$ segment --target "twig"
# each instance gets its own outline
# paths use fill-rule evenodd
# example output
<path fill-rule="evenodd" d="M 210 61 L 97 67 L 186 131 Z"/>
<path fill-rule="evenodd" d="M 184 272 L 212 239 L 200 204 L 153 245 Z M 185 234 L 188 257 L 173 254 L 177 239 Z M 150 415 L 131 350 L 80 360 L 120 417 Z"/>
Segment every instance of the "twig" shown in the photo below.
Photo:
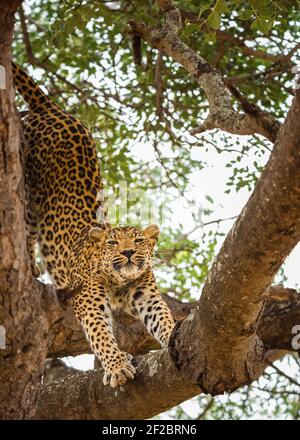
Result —
<path fill-rule="evenodd" d="M 300 387 L 300 383 L 298 383 L 295 379 L 291 377 L 286 373 L 279 369 L 278 367 L 271 363 L 268 364 L 279 374 L 287 379 L 293 384 L 299 387 Z"/>
<path fill-rule="evenodd" d="M 217 40 L 224 42 L 228 42 L 232 45 L 239 47 L 241 51 L 246 55 L 253 56 L 265 60 L 275 62 L 286 59 L 286 55 L 280 54 L 274 55 L 262 50 L 258 50 L 247 46 L 245 40 L 241 36 L 239 37 L 234 36 L 227 32 L 223 30 L 216 30 L 216 34 Z M 199 27 L 200 27 L 204 30 L 210 30 L 206 23 L 203 19 L 199 18 L 198 14 L 191 11 L 187 11 L 181 8 L 179 8 L 181 14 L 183 18 L 193 23 L 199 23 Z"/>
<path fill-rule="evenodd" d="M 163 115 L 163 96 L 164 86 L 162 78 L 162 70 L 164 65 L 163 60 L 163 55 L 161 51 L 159 51 L 158 54 L 155 66 L 155 75 L 156 97 L 156 112 L 160 120 Z"/>
<path fill-rule="evenodd" d="M 196 420 L 200 420 L 204 418 L 207 413 L 213 405 L 214 401 L 214 398 L 212 397 L 211 396 L 208 402 L 202 411 L 196 418 Z"/>

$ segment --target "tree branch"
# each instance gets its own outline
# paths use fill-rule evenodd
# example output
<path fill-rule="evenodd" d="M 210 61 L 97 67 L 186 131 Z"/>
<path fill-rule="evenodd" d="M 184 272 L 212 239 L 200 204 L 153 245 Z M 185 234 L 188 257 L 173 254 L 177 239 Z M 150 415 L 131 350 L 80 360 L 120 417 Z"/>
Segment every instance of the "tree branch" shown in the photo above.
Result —
<path fill-rule="evenodd" d="M 50 368 L 46 381 L 52 381 L 49 385 L 45 385 L 40 396 L 37 418 L 58 418 L 58 413 L 56 408 L 61 408 L 59 418 L 75 419 L 107 419 L 148 418 L 200 393 L 200 389 L 182 379 L 177 370 L 173 368 L 173 363 L 166 351 L 160 351 L 135 359 L 138 369 L 138 373 L 134 381 L 118 390 L 113 392 L 102 385 L 102 370 L 79 373 L 75 371 L 76 376 L 72 376 L 72 370 L 53 359 L 50 363 Z M 280 348 L 291 349 L 291 329 L 295 324 L 300 322 L 300 295 L 291 289 L 284 289 L 281 285 L 271 288 L 271 295 L 266 307 L 258 333 L 270 348 Z M 120 316 L 117 326 L 119 332 L 124 332 L 122 349 L 126 349 L 134 353 L 134 347 L 136 343 L 145 350 L 156 348 L 156 343 L 152 339 L 152 345 L 143 337 L 139 340 L 133 337 L 135 325 L 128 331 L 127 326 L 128 322 L 124 316 Z M 196 305 L 178 303 L 172 299 L 170 303 L 173 313 L 177 316 L 186 314 Z M 140 342 L 144 340 L 144 347 Z M 63 374 L 63 381 L 59 379 Z M 124 402 L 131 402 L 126 406 Z M 272 354 L 273 358 L 275 354 L 273 350 Z M 146 394 L 147 399 L 143 399 Z"/>
<path fill-rule="evenodd" d="M 300 296 L 295 290 L 278 286 L 270 287 L 269 297 L 262 318 L 259 323 L 258 334 L 268 350 L 284 350 L 291 351 L 291 328 L 300 322 Z M 65 311 L 61 306 L 52 287 L 40 284 L 39 288 L 44 301 L 44 307 L 52 321 L 49 341 L 48 354 L 49 358 L 61 357 L 92 353 L 81 328 L 74 315 L 70 305 Z M 136 319 L 120 311 L 114 314 L 114 331 L 121 349 L 130 353 L 135 356 L 145 354 L 151 350 L 159 349 L 159 344 L 146 330 L 144 326 Z M 191 311 L 197 307 L 197 303 L 183 303 L 168 295 L 162 295 L 169 307 L 175 320 L 177 321 L 187 318 Z"/>
<path fill-rule="evenodd" d="M 273 142 L 275 140 L 280 123 L 265 112 L 260 109 L 260 116 L 263 114 L 263 123 L 260 117 L 255 113 L 251 112 L 239 113 L 233 109 L 231 101 L 231 95 L 225 84 L 222 76 L 220 72 L 212 66 L 202 57 L 181 41 L 177 34 L 178 31 L 181 27 L 181 15 L 173 0 L 157 0 L 157 2 L 165 14 L 166 20 L 165 25 L 160 29 L 149 26 L 143 23 L 130 20 L 129 24 L 133 33 L 137 34 L 159 50 L 170 56 L 187 70 L 198 82 L 200 86 L 204 91 L 209 103 L 209 115 L 203 124 L 192 131 L 194 135 L 211 129 L 218 128 L 230 133 L 242 135 L 260 134 Z"/>
<path fill-rule="evenodd" d="M 44 383 L 48 383 L 53 382 L 53 381 L 58 379 L 60 380 L 71 375 L 77 374 L 81 374 L 81 371 L 71 367 L 68 367 L 62 360 L 58 359 L 47 359 L 45 363 L 44 375 L 43 380 Z"/>
<path fill-rule="evenodd" d="M 192 396 L 197 395 L 200 391 L 196 385 L 183 381 L 181 376 L 171 359 L 167 349 L 150 353 L 139 359 L 135 359 L 135 364 L 137 371 L 134 381 L 114 390 L 102 385 L 102 370 L 95 370 L 67 377 L 63 381 L 59 380 L 44 386 L 38 400 L 37 419 L 102 419 L 106 420 L 121 419 L 139 419 L 151 417 L 176 405 Z"/>

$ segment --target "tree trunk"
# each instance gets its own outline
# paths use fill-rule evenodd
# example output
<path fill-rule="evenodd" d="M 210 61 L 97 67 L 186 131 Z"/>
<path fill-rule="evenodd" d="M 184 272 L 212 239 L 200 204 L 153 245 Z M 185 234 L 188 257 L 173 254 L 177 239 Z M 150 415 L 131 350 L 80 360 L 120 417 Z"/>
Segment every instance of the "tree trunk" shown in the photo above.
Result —
<path fill-rule="evenodd" d="M 11 46 L 15 13 L 21 1 L 10 1 L 0 0 L 0 65 L 4 67 L 0 74 L 5 73 L 5 87 L 0 93 L 0 323 L 2 331 L 2 349 L 0 346 L 0 419 L 21 419 L 31 417 L 33 413 L 44 365 L 47 343 L 47 322 L 43 317 L 39 295 L 32 278 L 30 267 L 26 250 L 26 240 L 24 218 L 24 189 L 20 156 L 20 148 L 19 123 L 14 104 L 14 94 L 11 71 Z"/>

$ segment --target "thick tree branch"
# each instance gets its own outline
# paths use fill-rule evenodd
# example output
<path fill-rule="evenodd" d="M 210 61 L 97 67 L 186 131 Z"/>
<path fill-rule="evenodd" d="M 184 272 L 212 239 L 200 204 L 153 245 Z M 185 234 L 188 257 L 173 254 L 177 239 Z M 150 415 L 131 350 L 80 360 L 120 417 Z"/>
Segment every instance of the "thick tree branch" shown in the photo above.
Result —
<path fill-rule="evenodd" d="M 258 334 L 268 350 L 291 350 L 292 327 L 300 322 L 300 296 L 295 290 L 278 286 L 270 287 L 269 300 L 268 300 L 258 327 Z M 44 309 L 48 311 L 48 315 L 52 322 L 49 339 L 48 357 L 52 358 L 92 353 L 81 328 L 74 315 L 70 305 L 66 310 L 62 309 L 53 289 L 40 283 L 39 289 L 44 301 Z M 114 314 L 114 329 L 120 348 L 135 356 L 145 354 L 151 350 L 159 349 L 159 343 L 150 335 L 139 321 L 122 312 Z M 175 321 L 185 319 L 193 309 L 197 308 L 197 303 L 183 303 L 167 295 L 163 295 L 171 310 Z"/>
<path fill-rule="evenodd" d="M 160 29 L 152 27 L 140 22 L 136 22 L 132 20 L 129 22 L 132 32 L 138 35 L 155 47 L 170 56 L 187 70 L 198 82 L 200 86 L 204 91 L 209 103 L 209 115 L 203 124 L 199 127 L 193 130 L 192 134 L 200 133 L 210 129 L 218 128 L 230 133 L 242 135 L 260 134 L 273 142 L 276 138 L 280 123 L 266 113 L 260 110 L 259 115 L 255 112 L 246 112 L 244 107 L 245 113 L 240 113 L 234 110 L 231 101 L 231 95 L 223 80 L 221 73 L 207 62 L 206 60 L 180 40 L 177 33 L 181 26 L 181 15 L 175 4 L 172 0 L 157 0 L 157 2 L 165 14 L 166 22 L 164 26 Z"/>
<path fill-rule="evenodd" d="M 75 368 L 69 367 L 61 360 L 59 359 L 48 359 L 45 364 L 45 366 L 43 380 L 44 383 L 49 383 L 54 381 L 55 380 L 59 379 L 59 380 L 63 379 L 68 376 L 76 374 L 81 374 L 80 370 L 76 370 Z"/>
<path fill-rule="evenodd" d="M 160 351 L 135 360 L 138 366 L 138 374 L 134 382 L 113 393 L 108 389 L 102 386 L 102 371 L 100 370 L 84 373 L 75 372 L 75 376 L 70 377 L 75 371 L 57 360 L 52 360 L 47 364 L 46 381 L 52 383 L 44 387 L 40 399 L 39 409 L 36 417 L 40 418 L 97 419 L 107 419 L 148 418 L 177 404 L 188 398 L 200 393 L 200 389 L 181 380 L 177 370 L 171 368 L 172 362 L 165 352 Z M 271 289 L 271 297 L 266 306 L 263 319 L 258 332 L 270 348 L 278 347 L 291 350 L 291 328 L 300 320 L 300 296 L 296 291 L 279 286 Z M 133 336 L 134 331 L 128 333 L 123 339 L 125 343 L 124 349 L 134 351 L 133 345 L 137 342 L 140 347 L 142 338 L 139 342 Z M 186 314 L 196 304 L 175 304 L 172 299 L 170 306 L 178 317 L 178 312 L 175 308 L 182 308 L 182 313 Z M 125 327 L 128 323 L 125 317 L 121 315 L 118 325 L 120 332 L 126 333 Z M 277 350 L 272 350 L 270 359 L 281 356 L 281 352 Z M 150 345 L 145 341 L 144 350 L 156 348 L 156 344 Z M 64 408 L 59 414 L 57 408 Z M 143 399 L 146 394 L 147 399 Z"/>
<path fill-rule="evenodd" d="M 258 334 L 263 341 L 268 350 L 280 350 L 291 351 L 292 347 L 292 339 L 295 335 L 291 331 L 294 326 L 300 324 L 300 295 L 294 289 L 285 289 L 281 286 L 270 288 L 270 297 L 267 301 L 264 309 L 262 318 L 259 322 L 258 329 Z"/>
<path fill-rule="evenodd" d="M 197 395 L 200 391 L 196 385 L 183 381 L 181 376 L 171 359 L 168 350 L 160 350 L 154 353 L 150 353 L 140 359 L 135 360 L 137 371 L 134 381 L 114 390 L 102 385 L 102 370 L 95 370 L 67 377 L 63 381 L 58 380 L 44 386 L 39 398 L 36 419 L 102 419 L 106 420 L 121 419 L 139 419 L 151 417 L 176 405 L 192 396 Z"/>

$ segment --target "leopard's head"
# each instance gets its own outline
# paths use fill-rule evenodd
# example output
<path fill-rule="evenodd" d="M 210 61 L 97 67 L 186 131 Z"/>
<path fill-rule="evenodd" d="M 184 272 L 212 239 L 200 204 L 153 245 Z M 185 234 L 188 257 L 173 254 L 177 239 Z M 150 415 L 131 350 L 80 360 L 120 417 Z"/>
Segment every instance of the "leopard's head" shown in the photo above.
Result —
<path fill-rule="evenodd" d="M 120 227 L 112 228 L 109 226 L 102 228 L 94 227 L 89 232 L 89 239 L 92 244 L 93 249 L 91 261 L 92 267 L 98 272 L 104 274 L 107 280 L 120 286 L 137 279 L 145 272 L 151 268 L 151 261 L 153 250 L 158 238 L 159 233 L 159 229 L 157 225 L 149 225 L 145 230 L 140 230 L 134 227 Z"/>

